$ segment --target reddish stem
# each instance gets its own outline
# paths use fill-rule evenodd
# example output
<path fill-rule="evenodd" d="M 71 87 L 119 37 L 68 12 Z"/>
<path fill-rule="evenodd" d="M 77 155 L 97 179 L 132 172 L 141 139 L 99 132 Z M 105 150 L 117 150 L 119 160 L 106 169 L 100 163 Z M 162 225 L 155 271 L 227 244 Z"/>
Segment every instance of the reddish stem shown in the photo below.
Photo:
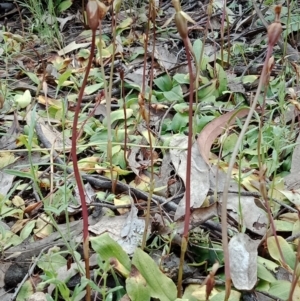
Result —
<path fill-rule="evenodd" d="M 81 203 L 82 210 L 83 226 L 83 247 L 85 266 L 86 274 L 86 278 L 90 280 L 89 259 L 89 243 L 88 220 L 88 211 L 85 199 L 84 189 L 78 165 L 77 152 L 77 135 L 78 137 L 77 127 L 81 105 L 83 95 L 86 84 L 93 59 L 95 47 L 95 43 L 96 31 L 92 29 L 92 36 L 91 51 L 88 63 L 83 81 L 80 89 L 77 103 L 74 116 L 72 132 L 72 136 L 71 153 L 73 161 L 74 176 L 77 184 Z M 89 284 L 86 287 L 86 300 L 90 301 L 91 293 Z"/>

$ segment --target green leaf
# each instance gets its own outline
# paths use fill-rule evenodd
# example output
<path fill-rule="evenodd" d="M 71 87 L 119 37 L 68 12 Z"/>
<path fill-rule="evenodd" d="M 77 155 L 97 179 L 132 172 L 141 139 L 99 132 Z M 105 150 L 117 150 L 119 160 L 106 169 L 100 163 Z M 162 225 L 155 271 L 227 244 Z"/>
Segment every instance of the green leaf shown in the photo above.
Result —
<path fill-rule="evenodd" d="M 60 13 L 66 10 L 71 7 L 71 5 L 74 3 L 70 0 L 65 0 L 67 1 L 63 1 L 58 5 L 57 9 L 58 13 Z"/>
<path fill-rule="evenodd" d="M 67 264 L 67 260 L 61 255 L 59 253 L 55 253 L 52 252 L 44 254 L 38 262 L 38 267 L 42 269 L 44 271 L 51 271 L 55 272 L 56 271 L 63 266 L 64 266 Z"/>
<path fill-rule="evenodd" d="M 124 111 L 123 109 L 121 109 L 111 112 L 111 123 L 112 125 L 115 121 L 122 120 L 125 118 Z M 133 110 L 131 109 L 126 109 L 126 115 L 127 119 L 131 117 L 133 113 Z M 103 120 L 103 125 L 106 126 L 107 126 L 107 120 L 106 116 Z"/>
<path fill-rule="evenodd" d="M 185 114 L 180 113 L 176 113 L 173 118 L 172 121 L 172 130 L 175 132 L 181 132 L 187 127 L 188 119 L 188 113 L 183 113 Z"/>
<path fill-rule="evenodd" d="M 183 103 L 176 104 L 175 103 L 174 108 L 176 111 L 176 112 L 183 113 L 188 112 L 189 108 L 189 105 L 185 102 Z"/>
<path fill-rule="evenodd" d="M 39 85 L 40 81 L 36 74 L 31 72 L 27 72 L 26 75 L 37 85 Z"/>
<path fill-rule="evenodd" d="M 157 298 L 161 301 L 174 301 L 176 298 L 177 290 L 175 285 L 173 281 L 165 275 L 163 274 L 154 261 L 150 256 L 138 248 L 135 252 L 133 256 L 132 263 L 136 267 L 143 277 L 149 287 L 151 296 L 153 298 Z"/>
<path fill-rule="evenodd" d="M 257 80 L 258 76 L 256 75 L 245 75 L 244 77 L 243 75 L 242 82 L 244 84 L 250 83 L 250 84 Z"/>
<path fill-rule="evenodd" d="M 137 47 L 139 48 L 135 50 L 130 57 L 129 60 L 132 61 L 138 57 L 139 55 L 143 55 L 145 50 L 143 50 L 145 49 L 141 47 Z"/>
<path fill-rule="evenodd" d="M 196 132 L 199 133 L 200 133 L 203 128 L 210 122 L 214 119 L 215 119 L 215 116 L 196 116 L 197 120 L 196 118 Z"/>
<path fill-rule="evenodd" d="M 169 91 L 171 90 L 173 85 L 172 86 L 172 81 L 170 77 L 166 74 L 154 80 L 155 85 L 162 91 Z"/>
<path fill-rule="evenodd" d="M 262 280 L 264 280 L 270 283 L 275 282 L 276 280 L 276 279 L 270 271 L 262 264 L 259 264 L 258 262 L 257 269 L 257 277 Z"/>
<path fill-rule="evenodd" d="M 275 272 L 278 268 L 278 264 L 272 261 L 259 256 L 258 257 L 258 261 L 257 259 L 258 265 L 260 264 L 264 266 L 269 270 Z"/>
<path fill-rule="evenodd" d="M 62 74 L 58 77 L 58 84 L 59 86 L 63 85 L 64 82 L 69 78 L 72 73 L 72 70 L 69 69 L 67 70 Z"/>
<path fill-rule="evenodd" d="M 183 95 L 181 86 L 177 85 L 178 86 L 174 86 L 171 91 L 164 91 L 163 94 L 166 99 L 167 100 L 171 102 L 178 101 L 182 101 L 183 99 Z"/>
<path fill-rule="evenodd" d="M 145 279 L 141 274 L 136 268 L 134 265 L 132 265 L 130 275 L 127 279 L 126 282 L 126 290 L 128 295 L 132 301 L 139 301 L 141 300 L 146 301 L 150 301 L 151 296 L 151 292 L 150 288 Z"/>
<path fill-rule="evenodd" d="M 33 283 L 31 280 L 27 280 L 23 285 L 20 290 L 17 296 L 16 301 L 21 301 L 28 300 L 30 296 L 32 296 L 34 292 Z"/>
<path fill-rule="evenodd" d="M 32 180 L 33 178 L 31 174 L 27 172 L 24 172 L 15 170 L 5 169 L 4 172 L 5 173 L 19 177 L 23 178 L 27 178 Z"/>
<path fill-rule="evenodd" d="M 30 220 L 32 221 L 29 221 L 21 231 L 20 236 L 20 237 L 22 240 L 22 241 L 29 237 L 29 235 L 30 235 L 32 231 L 35 226 L 36 222 L 35 220 Z"/>
<path fill-rule="evenodd" d="M 286 232 L 291 232 L 293 231 L 294 223 L 286 221 L 280 220 L 274 220 L 274 224 L 277 231 Z"/>
<path fill-rule="evenodd" d="M 29 90 L 26 90 L 22 95 L 16 94 L 14 98 L 15 103 L 21 108 L 25 108 L 30 104 L 31 100 L 31 98 L 32 98 Z"/>
<path fill-rule="evenodd" d="M 96 252 L 100 255 L 103 260 L 108 260 L 113 257 L 115 258 L 127 269 L 128 273 L 129 273 L 131 265 L 129 257 L 119 244 L 112 239 L 107 233 L 105 233 L 99 236 L 90 238 L 91 243 L 94 250 Z"/>
<path fill-rule="evenodd" d="M 99 83 L 91 85 L 85 87 L 84 92 L 84 94 L 88 95 L 92 94 L 101 89 L 104 85 L 103 83 Z"/>
<path fill-rule="evenodd" d="M 202 40 L 198 39 L 194 42 L 193 46 L 193 50 L 197 61 L 197 64 L 199 64 L 201 53 L 203 46 Z M 207 66 L 209 59 L 203 52 L 201 63 L 200 69 L 203 70 L 205 70 Z"/>
<path fill-rule="evenodd" d="M 176 73 L 173 77 L 173 81 L 174 80 L 179 84 L 189 84 L 190 80 L 189 82 L 189 76 L 186 74 L 177 73 L 177 75 Z"/>
<path fill-rule="evenodd" d="M 291 246 L 283 237 L 279 236 L 277 236 L 278 242 L 279 242 L 279 246 L 282 252 L 285 261 L 292 270 L 294 269 L 296 260 L 296 256 Z M 276 260 L 282 264 L 282 262 L 280 254 L 274 236 L 272 236 L 267 239 L 267 244 L 269 253 L 272 258 Z"/>
<path fill-rule="evenodd" d="M 278 280 L 278 281 L 272 283 L 270 288 L 268 292 L 269 294 L 282 300 L 288 300 L 289 294 L 291 287 L 291 283 L 287 281 L 282 280 Z"/>
<path fill-rule="evenodd" d="M 233 150 L 236 143 L 238 139 L 238 135 L 236 133 L 232 133 L 227 137 L 226 138 L 223 144 L 222 156 L 224 157 L 228 154 Z"/>
<path fill-rule="evenodd" d="M 241 297 L 241 293 L 233 290 L 231 290 L 230 296 L 228 300 L 229 301 L 239 301 Z M 212 301 L 224 301 L 225 299 L 225 291 L 223 291 L 215 295 L 208 300 Z"/>

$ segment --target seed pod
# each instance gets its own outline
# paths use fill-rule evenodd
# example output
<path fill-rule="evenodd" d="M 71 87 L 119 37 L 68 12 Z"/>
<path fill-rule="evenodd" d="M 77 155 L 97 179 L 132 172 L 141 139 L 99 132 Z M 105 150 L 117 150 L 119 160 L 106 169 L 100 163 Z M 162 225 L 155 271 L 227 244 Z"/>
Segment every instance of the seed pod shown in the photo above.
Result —
<path fill-rule="evenodd" d="M 187 20 L 185 18 L 181 12 L 177 12 L 175 15 L 175 23 L 178 31 L 180 35 L 183 40 L 187 38 L 188 36 Z"/>
<path fill-rule="evenodd" d="M 98 9 L 99 15 L 100 20 L 102 20 L 105 16 L 109 8 L 108 6 L 107 6 L 103 3 L 99 1 L 97 1 L 98 5 Z"/>
<path fill-rule="evenodd" d="M 87 18 L 89 26 L 93 31 L 97 30 L 99 23 L 100 18 L 99 13 L 98 5 L 97 1 L 93 0 L 89 0 L 87 4 L 86 10 L 87 12 Z"/>
<path fill-rule="evenodd" d="M 273 22 L 268 28 L 268 42 L 270 46 L 274 46 L 277 42 L 278 41 L 280 36 L 282 32 L 282 27 L 280 23 L 278 22 Z"/>

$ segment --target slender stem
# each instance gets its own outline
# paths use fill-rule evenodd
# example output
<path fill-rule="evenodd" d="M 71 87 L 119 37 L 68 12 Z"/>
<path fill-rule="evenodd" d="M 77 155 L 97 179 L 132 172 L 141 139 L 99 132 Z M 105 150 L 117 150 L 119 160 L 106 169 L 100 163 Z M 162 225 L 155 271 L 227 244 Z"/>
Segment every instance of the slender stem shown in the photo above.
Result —
<path fill-rule="evenodd" d="M 222 223 L 222 243 L 224 252 L 225 274 L 226 293 L 225 298 L 226 301 L 229 299 L 231 288 L 230 264 L 229 259 L 228 245 L 227 222 L 227 208 L 228 192 L 233 168 L 235 161 L 237 155 L 241 144 L 254 112 L 257 104 L 260 93 L 264 84 L 267 73 L 268 63 L 272 53 L 273 47 L 269 45 L 268 47 L 267 54 L 256 93 L 248 115 L 242 129 L 237 141 L 230 160 L 224 186 L 224 190 L 222 198 L 222 211 L 221 215 Z"/>
<path fill-rule="evenodd" d="M 154 168 L 153 163 L 154 165 L 153 152 L 153 144 L 149 121 L 150 121 L 150 110 L 152 94 L 152 88 L 149 92 L 148 116 L 145 120 L 147 127 L 148 135 L 151 166 L 150 178 L 149 193 L 147 200 L 147 209 L 145 221 L 145 227 L 142 240 L 142 249 L 144 249 L 146 245 L 148 230 L 147 232 L 150 222 L 150 208 L 152 196 L 154 189 Z M 151 71 L 151 76 L 149 86 L 152 87 L 153 83 L 153 68 L 154 64 L 155 40 L 156 37 L 155 32 L 155 8 L 154 1 L 150 0 L 149 5 L 149 12 L 148 25 L 147 38 L 146 40 L 148 45 L 150 23 L 152 19 L 153 26 L 153 35 L 152 48 Z M 145 79 L 143 82 L 143 88 L 145 91 Z M 144 70 L 144 76 L 145 74 L 145 68 Z M 145 49 L 145 53 L 147 53 L 146 51 Z"/>
<path fill-rule="evenodd" d="M 86 277 L 88 279 L 90 279 L 89 260 L 89 243 L 88 220 L 88 211 L 86 203 L 84 189 L 78 165 L 77 152 L 77 138 L 78 134 L 77 131 L 77 127 L 81 105 L 83 95 L 86 84 L 93 59 L 94 55 L 96 33 L 94 29 L 92 32 L 92 37 L 91 52 L 85 74 L 80 90 L 74 116 L 72 132 L 72 137 L 71 152 L 73 163 L 74 174 L 78 189 L 80 197 L 82 211 L 83 225 L 83 248 L 85 265 Z M 89 285 L 87 283 L 86 290 L 86 301 L 90 301 L 91 295 L 91 290 Z"/>
<path fill-rule="evenodd" d="M 190 88 L 189 101 L 189 127 L 188 140 L 187 157 L 186 176 L 185 189 L 186 187 L 185 198 L 185 211 L 184 226 L 184 230 L 182 238 L 181 251 L 179 270 L 178 274 L 177 293 L 178 298 L 181 298 L 182 283 L 183 269 L 185 253 L 187 248 L 189 232 L 190 215 L 191 193 L 191 169 L 192 147 L 193 125 L 193 83 L 194 83 L 190 52 L 189 51 L 189 42 L 188 38 L 183 39 L 186 52 L 189 72 L 190 80 L 190 85 L 189 90 Z"/>

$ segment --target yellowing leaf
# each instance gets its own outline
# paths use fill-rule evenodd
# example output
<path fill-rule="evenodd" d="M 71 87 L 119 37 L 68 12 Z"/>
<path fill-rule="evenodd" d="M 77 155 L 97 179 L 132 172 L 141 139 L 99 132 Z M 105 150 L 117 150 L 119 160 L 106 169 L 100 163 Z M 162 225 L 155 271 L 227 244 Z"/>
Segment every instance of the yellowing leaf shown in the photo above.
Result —
<path fill-rule="evenodd" d="M 15 95 L 15 96 L 14 100 L 18 107 L 22 108 L 26 108 L 31 102 L 31 95 L 29 90 L 27 90 L 22 94 L 24 95 Z"/>
<path fill-rule="evenodd" d="M 24 210 L 25 208 L 25 204 L 24 200 L 19 196 L 17 195 L 12 199 L 12 203 L 18 208 Z"/>
<path fill-rule="evenodd" d="M 295 267 L 296 255 L 293 250 L 292 246 L 282 237 L 281 236 L 277 236 L 279 246 L 283 255 L 284 259 L 286 263 L 292 271 Z M 272 236 L 267 239 L 267 244 L 269 253 L 272 258 L 278 261 L 282 266 L 283 264 L 282 259 L 274 236 Z"/>
<path fill-rule="evenodd" d="M 0 154 L 0 167 L 1 169 L 9 165 L 10 164 L 15 162 L 18 158 L 15 158 L 14 154 L 9 152 L 5 152 Z"/>
<path fill-rule="evenodd" d="M 52 106 L 57 109 L 61 109 L 62 107 L 62 101 L 60 100 L 47 97 L 47 100 L 45 96 L 40 95 L 38 98 L 38 102 L 41 104 L 45 105 L 47 104 L 51 106 Z"/>
<path fill-rule="evenodd" d="M 48 237 L 53 231 L 53 227 L 50 222 L 51 222 L 49 217 L 45 214 L 42 214 L 40 218 L 37 219 L 36 223 L 36 227 L 33 231 L 37 237 L 42 238 Z"/>
<path fill-rule="evenodd" d="M 11 230 L 13 233 L 17 233 L 23 229 L 24 225 L 26 225 L 26 223 L 30 220 L 28 219 L 24 219 L 20 220 L 17 220 L 11 228 Z"/>
<path fill-rule="evenodd" d="M 117 27 L 117 29 L 124 29 L 130 27 L 133 22 L 133 19 L 129 17 L 130 18 L 127 18 L 120 23 Z"/>
<path fill-rule="evenodd" d="M 131 205 L 133 201 L 131 197 L 128 195 L 123 194 L 114 199 L 114 204 L 115 206 L 126 205 Z M 129 212 L 129 208 L 118 208 L 117 211 L 122 215 L 128 212 Z"/>
<path fill-rule="evenodd" d="M 88 157 L 84 159 L 83 159 L 78 162 L 79 169 L 83 171 L 90 172 L 94 172 L 95 170 L 96 164 L 99 160 L 99 158 L 97 157 Z"/>

